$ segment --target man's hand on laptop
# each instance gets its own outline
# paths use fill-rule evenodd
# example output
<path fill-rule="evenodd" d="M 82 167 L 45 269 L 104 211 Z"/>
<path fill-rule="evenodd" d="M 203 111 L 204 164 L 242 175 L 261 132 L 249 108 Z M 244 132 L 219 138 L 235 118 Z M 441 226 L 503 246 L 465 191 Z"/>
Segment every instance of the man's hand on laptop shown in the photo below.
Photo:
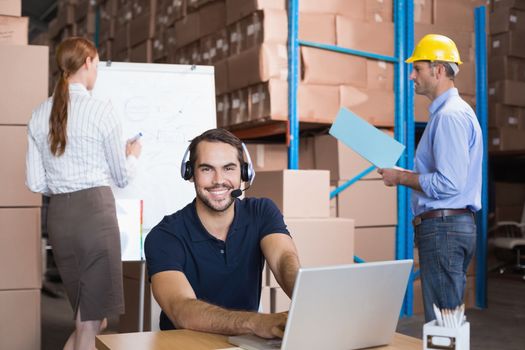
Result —
<path fill-rule="evenodd" d="M 288 312 L 278 313 L 266 314 L 258 313 L 254 315 L 253 323 L 252 329 L 254 334 L 260 337 L 269 339 L 279 337 L 277 338 L 282 338 L 284 335 L 284 331 L 287 319 Z"/>

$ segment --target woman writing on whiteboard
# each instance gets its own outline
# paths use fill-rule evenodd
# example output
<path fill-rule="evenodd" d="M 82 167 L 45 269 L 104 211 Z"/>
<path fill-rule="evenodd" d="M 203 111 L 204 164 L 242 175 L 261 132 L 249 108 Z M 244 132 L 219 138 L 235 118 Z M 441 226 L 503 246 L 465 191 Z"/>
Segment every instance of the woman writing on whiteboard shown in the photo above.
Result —
<path fill-rule="evenodd" d="M 120 240 L 113 195 L 110 186 L 112 182 L 119 187 L 127 186 L 129 172 L 134 167 L 141 152 L 141 141 L 122 143 L 122 126 L 113 112 L 110 102 L 94 99 L 91 95 L 97 76 L 98 53 L 94 45 L 84 38 L 68 38 L 59 45 L 56 52 L 56 60 L 61 73 L 52 96 L 34 110 L 28 126 L 28 143 L 26 183 L 30 190 L 50 196 L 50 200 L 47 219 L 49 236 L 55 260 L 67 294 L 75 314 L 75 330 L 66 342 L 64 349 L 95 349 L 95 336 L 105 327 L 107 316 L 122 314 L 124 310 Z"/>

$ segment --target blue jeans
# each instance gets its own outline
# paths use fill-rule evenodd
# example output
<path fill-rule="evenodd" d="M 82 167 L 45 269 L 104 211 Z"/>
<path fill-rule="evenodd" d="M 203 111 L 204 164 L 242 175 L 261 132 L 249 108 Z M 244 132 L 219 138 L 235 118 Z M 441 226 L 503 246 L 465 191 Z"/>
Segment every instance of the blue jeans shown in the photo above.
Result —
<path fill-rule="evenodd" d="M 459 215 L 427 219 L 422 221 L 415 229 L 415 238 L 419 253 L 423 300 L 426 323 L 436 318 L 432 306 L 434 304 L 440 308 L 448 308 L 452 309 L 462 304 L 466 282 L 466 271 L 475 251 L 476 243 L 476 224 L 472 214 Z"/>

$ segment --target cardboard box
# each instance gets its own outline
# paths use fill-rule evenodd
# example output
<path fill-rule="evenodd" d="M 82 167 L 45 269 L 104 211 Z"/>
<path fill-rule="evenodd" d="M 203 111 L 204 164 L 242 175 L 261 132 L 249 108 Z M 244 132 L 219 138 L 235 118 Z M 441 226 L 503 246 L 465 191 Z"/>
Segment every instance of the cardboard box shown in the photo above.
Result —
<path fill-rule="evenodd" d="M 414 94 L 414 118 L 416 122 L 428 122 L 429 114 L 429 113 L 428 109 L 431 103 L 431 102 L 426 96 Z"/>
<path fill-rule="evenodd" d="M 2 242 L 0 246 L 0 271 L 2 278 L 0 281 L 0 290 L 17 289 L 40 289 L 42 285 L 42 262 L 40 212 L 40 208 L 0 208 L 0 220 L 2 224 L 0 227 L 0 238 Z"/>
<path fill-rule="evenodd" d="M 330 135 L 315 136 L 315 149 L 316 169 L 330 170 L 330 181 L 346 181 L 353 178 L 372 165 L 366 160 L 334 137 Z M 364 177 L 364 179 L 379 179 L 381 178 L 377 172 L 373 171 Z"/>
<path fill-rule="evenodd" d="M 489 106 L 488 122 L 490 128 L 499 128 L 503 127 L 525 129 L 525 108 L 523 108 L 505 105 L 498 103 L 494 103 Z"/>
<path fill-rule="evenodd" d="M 354 218 L 356 227 L 373 226 L 392 226 L 397 224 L 397 187 L 386 187 L 382 180 L 362 180 L 355 183 L 343 191 L 338 196 L 338 216 L 344 218 Z M 339 181 L 338 186 L 344 183 Z"/>
<path fill-rule="evenodd" d="M 40 286 L 38 289 L 26 290 L 18 290 L 0 291 L 0 310 L 3 310 L 0 314 L 0 348 L 5 349 L 40 349 L 41 345 L 41 315 Z"/>
<path fill-rule="evenodd" d="M 503 104 L 522 107 L 525 107 L 525 99 L 522 97 L 525 96 L 525 82 L 520 82 L 508 80 L 494 82 L 489 84 L 489 101 L 492 103 L 498 102 Z"/>
<path fill-rule="evenodd" d="M 306 13 L 334 14 L 343 15 L 350 19 L 361 20 L 365 20 L 366 0 L 354 0 L 350 1 L 342 0 L 325 0 L 321 1 L 317 0 L 300 0 L 299 12 Z"/>
<path fill-rule="evenodd" d="M 130 27 L 129 23 L 127 23 L 123 25 L 118 25 L 115 32 L 115 37 L 113 41 L 113 47 L 114 53 L 118 53 L 127 50 L 130 46 Z"/>
<path fill-rule="evenodd" d="M 226 0 L 226 22 L 228 25 L 258 10 L 269 9 L 286 10 L 287 6 L 285 0 Z"/>
<path fill-rule="evenodd" d="M 314 137 L 301 137 L 299 141 L 299 168 L 306 170 L 316 170 L 315 165 L 316 160 L 315 159 L 315 141 Z"/>
<path fill-rule="evenodd" d="M 489 59 L 488 64 L 488 78 L 489 82 L 494 82 L 500 80 L 511 80 L 525 82 L 525 60 L 520 58 L 504 56 L 497 56 Z"/>
<path fill-rule="evenodd" d="M 298 252 L 299 260 L 302 267 L 314 267 L 334 265 L 349 264 L 353 263 L 354 249 L 354 220 L 341 218 L 299 219 L 285 217 L 285 222 L 291 234 Z M 266 285 L 273 287 L 279 286 L 270 269 L 266 265 Z"/>
<path fill-rule="evenodd" d="M 337 199 L 338 198 L 334 197 L 330 199 L 330 217 L 333 218 L 337 217 Z M 331 185 L 330 188 L 330 193 L 332 193 L 336 188 L 336 186 L 335 185 Z"/>
<path fill-rule="evenodd" d="M 48 63 L 49 55 L 48 47 L 44 46 L 29 46 L 5 45 L 1 47 L 2 53 L 0 56 L 0 74 L 2 81 L 0 85 L 0 111 L 0 125 L 25 125 L 29 121 L 33 109 L 47 98 L 48 94 L 48 75 L 49 67 Z M 32 81 L 29 87 L 27 83 L 28 79 Z"/>
<path fill-rule="evenodd" d="M 227 60 L 225 59 L 221 61 L 215 62 L 214 66 L 215 70 L 215 94 L 224 94 L 229 91 L 228 78 L 228 67 Z"/>
<path fill-rule="evenodd" d="M 337 16 L 336 21 L 336 25 L 337 45 L 342 47 L 379 54 L 391 56 L 394 54 L 394 27 L 393 23 L 385 22 L 386 23 L 376 22 L 369 23 L 362 21 L 354 20 L 341 16 Z"/>
<path fill-rule="evenodd" d="M 475 62 L 466 62 L 459 66 L 460 70 L 458 74 L 455 78 L 455 86 L 461 94 L 476 95 L 476 79 Z"/>
<path fill-rule="evenodd" d="M 523 208 L 525 204 L 525 184 L 521 183 L 509 182 L 496 181 L 494 191 L 495 197 L 495 207 L 505 207 L 514 206 Z"/>
<path fill-rule="evenodd" d="M 509 8 L 502 8 L 491 13 L 489 22 L 490 34 L 495 34 L 518 30 L 525 31 L 525 11 Z"/>
<path fill-rule="evenodd" d="M 393 91 L 394 83 L 394 68 L 393 63 L 390 63 L 383 61 L 367 59 L 367 89 L 378 89 L 382 90 Z"/>
<path fill-rule="evenodd" d="M 6 45 L 4 44 L 15 45 L 27 45 L 28 41 L 28 17 L 16 17 L 0 15 L 0 45 Z"/>
<path fill-rule="evenodd" d="M 489 40 L 490 52 L 490 56 L 511 56 L 516 57 L 525 58 L 525 46 L 521 44 L 523 43 L 523 38 L 525 35 L 525 31 L 523 32 L 508 32 L 492 35 Z"/>
<path fill-rule="evenodd" d="M 229 125 L 235 125 L 247 122 L 250 120 L 248 106 L 249 102 L 249 93 L 248 89 L 242 89 L 234 91 L 230 94 L 231 105 Z"/>
<path fill-rule="evenodd" d="M 202 60 L 205 65 L 215 64 L 216 62 L 223 61 L 226 66 L 226 59 L 229 55 L 228 33 L 226 29 L 222 29 L 205 37 L 200 40 L 200 48 L 202 55 Z"/>
<path fill-rule="evenodd" d="M 153 62 L 152 42 L 151 38 L 135 46 L 130 49 L 130 62 L 150 63 Z"/>
<path fill-rule="evenodd" d="M 0 182 L 1 186 L 0 197 L 0 207 L 32 207 L 41 206 L 41 195 L 29 191 L 25 184 L 26 174 L 27 129 L 25 126 L 0 126 L 0 158 L 4 162 L 4 166 L 0 167 Z"/>
<path fill-rule="evenodd" d="M 178 48 L 185 46 L 197 40 L 201 37 L 200 30 L 201 27 L 200 22 L 200 17 L 198 12 L 194 12 L 189 14 L 181 19 L 175 22 L 175 47 Z"/>
<path fill-rule="evenodd" d="M 287 169 L 288 153 L 288 147 L 284 144 L 246 144 L 251 157 L 253 166 L 256 172 L 261 171 L 275 171 Z"/>
<path fill-rule="evenodd" d="M 501 128 L 497 129 L 489 129 L 489 151 L 506 151 L 525 150 L 525 131 L 520 129 L 512 128 Z"/>
<path fill-rule="evenodd" d="M 474 5 L 476 4 L 468 1 L 448 0 L 434 0 L 434 10 L 433 23 L 439 25 L 451 25 L 474 33 Z"/>
<path fill-rule="evenodd" d="M 366 21 L 371 22 L 393 22 L 393 0 L 366 0 L 365 9 L 365 17 Z"/>
<path fill-rule="evenodd" d="M 257 173 L 257 179 L 246 193 L 247 197 L 264 197 L 272 199 L 285 217 L 290 218 L 329 218 L 329 175 L 328 171 L 320 170 L 286 170 L 277 171 L 266 171 Z"/>
<path fill-rule="evenodd" d="M 132 19 L 129 26 L 130 34 L 130 39 L 129 44 L 131 47 L 136 46 L 145 41 L 154 38 L 155 34 L 155 24 L 153 19 L 149 13 L 145 13 Z"/>
<path fill-rule="evenodd" d="M 217 123 L 217 127 L 221 128 L 225 128 L 229 125 L 231 104 L 230 99 L 230 94 L 225 94 L 216 96 L 216 109 Z"/>
<path fill-rule="evenodd" d="M 264 43 L 260 46 L 252 48 L 228 58 L 228 77 L 230 90 L 234 90 L 261 82 L 265 82 L 272 78 L 287 80 L 288 70 L 287 50 L 285 45 L 269 44 Z"/>
<path fill-rule="evenodd" d="M 470 56 L 471 49 L 474 48 L 474 40 L 471 30 L 470 32 L 463 27 L 452 24 L 440 24 L 442 25 L 428 24 L 416 23 L 414 27 L 414 43 L 418 43 L 425 35 L 429 34 L 438 33 L 446 36 L 452 39 L 455 43 L 459 51 L 462 62 L 468 62 L 473 60 Z"/>
<path fill-rule="evenodd" d="M 521 0 L 496 0 L 492 1 L 494 11 L 497 11 L 504 8 L 512 8 L 516 9 L 525 10 L 525 3 Z"/>
<path fill-rule="evenodd" d="M 0 15 L 4 15 L 20 17 L 21 15 L 22 0 L 0 0 Z"/>
<path fill-rule="evenodd" d="M 299 33 L 298 35 L 300 40 L 327 44 L 336 45 L 336 29 L 335 20 L 336 16 L 332 14 L 304 13 L 299 14 Z"/>
<path fill-rule="evenodd" d="M 393 260 L 395 260 L 396 240 L 396 226 L 387 226 L 383 227 L 364 227 L 356 228 L 355 233 L 355 255 L 367 262 Z"/>
<path fill-rule="evenodd" d="M 367 59 L 365 58 L 308 47 L 301 47 L 301 59 L 302 81 L 307 84 L 332 85 L 337 85 L 346 84 L 361 87 L 366 87 L 367 81 L 367 72 L 366 63 Z"/>
<path fill-rule="evenodd" d="M 249 87 L 249 108 L 250 120 L 262 120 L 266 119 L 279 120 L 288 120 L 288 84 L 286 80 L 271 79 L 267 82 L 254 85 Z"/>
<path fill-rule="evenodd" d="M 414 0 L 413 7 L 414 5 L 414 22 L 420 24 L 432 24 L 433 18 L 433 6 L 434 0 Z"/>
<path fill-rule="evenodd" d="M 219 30 L 226 26 L 226 8 L 225 1 L 223 0 L 221 1 L 215 1 L 200 8 L 198 13 L 200 18 L 199 22 L 200 26 L 199 33 L 200 37 L 206 36 Z"/>
<path fill-rule="evenodd" d="M 381 127 L 393 127 L 394 125 L 395 102 L 394 93 L 393 91 L 389 91 L 373 89 L 359 88 L 348 85 L 342 85 L 340 88 L 340 97 L 341 107 L 345 107 L 347 108 L 360 117 L 366 120 L 373 125 Z"/>
<path fill-rule="evenodd" d="M 270 289 L 271 312 L 277 313 L 289 311 L 291 301 L 290 299 L 282 289 L 278 287 L 275 287 Z"/>

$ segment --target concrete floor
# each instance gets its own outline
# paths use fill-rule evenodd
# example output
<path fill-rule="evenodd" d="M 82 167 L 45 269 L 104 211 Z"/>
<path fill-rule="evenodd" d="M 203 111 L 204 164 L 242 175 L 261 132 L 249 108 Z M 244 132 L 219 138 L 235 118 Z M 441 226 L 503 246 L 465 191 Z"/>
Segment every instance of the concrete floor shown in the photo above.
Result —
<path fill-rule="evenodd" d="M 495 274 L 489 274 L 488 287 L 488 308 L 484 310 L 469 309 L 466 316 L 471 324 L 471 350 L 525 350 L 525 283 L 519 275 L 508 273 L 502 276 Z M 74 327 L 73 316 L 70 306 L 64 296 L 56 298 L 42 292 L 42 350 L 52 350 L 61 349 Z M 398 332 L 420 338 L 422 334 L 423 317 L 418 315 L 408 318 L 401 319 L 398 325 Z M 118 319 L 109 320 L 108 332 L 116 332 L 118 325 Z M 50 285 L 60 292 L 62 287 L 59 283 Z"/>

